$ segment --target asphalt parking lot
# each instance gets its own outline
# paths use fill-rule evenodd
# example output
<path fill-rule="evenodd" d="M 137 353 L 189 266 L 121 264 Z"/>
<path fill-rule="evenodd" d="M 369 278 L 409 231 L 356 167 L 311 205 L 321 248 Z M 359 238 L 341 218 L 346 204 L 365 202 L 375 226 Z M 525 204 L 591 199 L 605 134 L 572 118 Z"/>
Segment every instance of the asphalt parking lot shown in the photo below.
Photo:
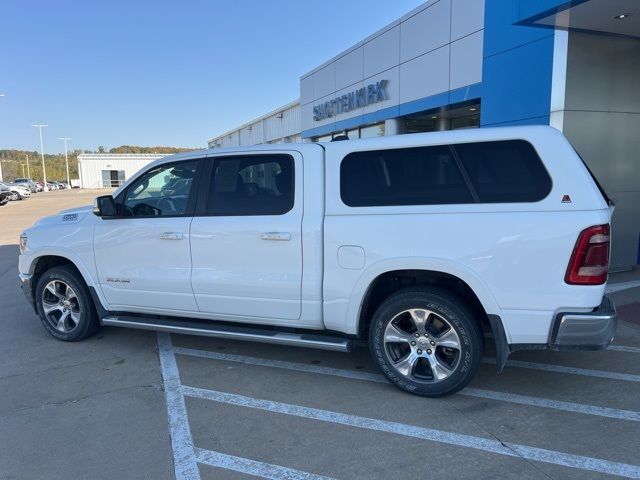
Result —
<path fill-rule="evenodd" d="M 235 479 L 255 477 L 297 479 L 337 478 L 573 479 L 640 478 L 640 273 L 614 274 L 612 287 L 622 317 L 614 347 L 604 352 L 523 352 L 514 354 L 502 375 L 496 375 L 490 344 L 478 376 L 466 390 L 445 399 L 426 399 L 403 393 L 386 382 L 363 347 L 348 354 L 111 328 L 105 328 L 88 341 L 69 345 L 49 337 L 20 293 L 17 277 L 18 233 L 39 217 L 71 206 L 89 204 L 97 192 L 75 191 L 41 193 L 28 200 L 0 207 L 0 448 L 0 479 Z"/>

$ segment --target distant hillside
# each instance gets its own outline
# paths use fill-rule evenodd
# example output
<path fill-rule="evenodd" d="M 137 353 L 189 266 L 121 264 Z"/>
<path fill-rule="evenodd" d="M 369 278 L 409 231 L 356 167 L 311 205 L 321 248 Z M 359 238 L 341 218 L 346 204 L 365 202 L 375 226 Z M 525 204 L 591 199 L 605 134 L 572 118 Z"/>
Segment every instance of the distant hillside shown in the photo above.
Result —
<path fill-rule="evenodd" d="M 147 147 L 133 146 L 123 145 L 109 150 L 109 153 L 153 153 L 168 154 L 177 153 L 195 150 L 194 148 L 170 147 L 159 146 L 153 147 Z"/>
<path fill-rule="evenodd" d="M 29 157 L 29 170 L 31 178 L 38 180 L 42 180 L 41 155 L 36 151 L 12 150 L 0 150 L 0 162 L 4 181 L 11 181 L 16 178 L 27 176 L 26 158 Z M 56 180 L 61 181 L 66 180 L 65 154 L 61 154 L 45 154 L 45 165 L 48 180 Z M 175 153 L 196 150 L 192 148 L 170 147 L 160 146 L 152 147 L 132 146 L 124 145 L 110 149 L 108 153 Z M 98 151 L 80 150 L 68 151 L 70 178 L 78 178 L 77 156 L 83 153 L 107 153 L 103 147 L 99 147 Z"/>

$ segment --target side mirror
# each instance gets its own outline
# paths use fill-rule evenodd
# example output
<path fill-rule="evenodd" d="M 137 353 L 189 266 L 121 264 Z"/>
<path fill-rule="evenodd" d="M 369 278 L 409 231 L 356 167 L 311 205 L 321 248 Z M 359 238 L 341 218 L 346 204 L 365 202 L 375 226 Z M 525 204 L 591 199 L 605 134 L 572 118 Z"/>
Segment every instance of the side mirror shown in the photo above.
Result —
<path fill-rule="evenodd" d="M 116 212 L 115 203 L 113 197 L 110 195 L 106 195 L 104 196 L 100 196 L 95 199 L 94 204 L 93 212 L 96 216 L 103 217 L 116 217 Z"/>

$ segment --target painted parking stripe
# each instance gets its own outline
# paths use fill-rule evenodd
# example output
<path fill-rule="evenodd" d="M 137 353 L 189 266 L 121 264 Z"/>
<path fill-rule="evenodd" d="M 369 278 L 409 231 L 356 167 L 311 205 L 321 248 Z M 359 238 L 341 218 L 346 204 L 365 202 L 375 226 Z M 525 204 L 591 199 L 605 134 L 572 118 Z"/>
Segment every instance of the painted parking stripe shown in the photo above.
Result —
<path fill-rule="evenodd" d="M 640 375 L 637 375 L 615 372 L 587 369 L 549 364 L 512 360 L 508 360 L 506 366 L 511 367 L 524 368 L 550 372 L 600 378 L 613 380 L 617 380 L 640 383 Z M 495 364 L 497 359 L 485 357 L 482 363 L 491 364 Z"/>
<path fill-rule="evenodd" d="M 285 361 L 267 359 L 255 357 L 175 347 L 175 353 L 190 356 L 259 366 L 263 366 L 318 374 L 383 383 L 390 383 L 383 375 L 378 374 Z M 525 405 L 566 411 L 570 412 L 631 421 L 640 421 L 640 412 L 602 407 L 554 400 L 536 397 L 506 393 L 467 387 L 456 395 L 469 396 Z"/>
<path fill-rule="evenodd" d="M 638 347 L 627 346 L 619 345 L 611 345 L 606 349 L 608 350 L 624 352 L 631 353 L 640 353 L 640 348 Z"/>
<path fill-rule="evenodd" d="M 606 293 L 608 294 L 617 292 L 622 291 L 633 288 L 640 287 L 640 281 L 628 281 L 630 282 L 625 282 L 612 284 L 608 284 L 605 289 Z"/>
<path fill-rule="evenodd" d="M 640 422 L 640 412 L 627 410 L 616 409 L 548 399 L 501 392 L 484 390 L 467 387 L 458 394 L 519 404 L 561 410 L 571 412 L 617 419 Z"/>
<path fill-rule="evenodd" d="M 511 457 L 520 457 L 524 459 L 629 478 L 640 479 L 640 466 L 627 464 L 522 445 L 503 442 L 497 440 L 410 425 L 313 408 L 222 392 L 191 387 L 183 385 L 182 392 L 187 396 L 228 404 L 287 415 L 370 430 L 389 433 L 488 452 Z"/>
<path fill-rule="evenodd" d="M 170 334 L 158 332 L 157 339 L 160 363 L 164 386 L 174 463 L 175 476 L 176 480 L 200 480 L 200 475 L 196 460 L 190 428 L 177 365 L 172 347 Z"/>
<path fill-rule="evenodd" d="M 195 450 L 197 461 L 210 466 L 217 467 L 263 478 L 277 480 L 335 480 L 330 477 L 323 476 L 262 462 L 247 459 L 204 449 L 196 448 Z"/>
<path fill-rule="evenodd" d="M 340 377 L 378 382 L 383 383 L 388 383 L 385 377 L 381 374 L 372 373 L 327 367 L 316 365 L 247 356 L 192 349 L 180 347 L 175 347 L 175 353 L 189 356 L 240 363 L 259 366 L 264 366 L 297 371 L 321 374 Z"/>

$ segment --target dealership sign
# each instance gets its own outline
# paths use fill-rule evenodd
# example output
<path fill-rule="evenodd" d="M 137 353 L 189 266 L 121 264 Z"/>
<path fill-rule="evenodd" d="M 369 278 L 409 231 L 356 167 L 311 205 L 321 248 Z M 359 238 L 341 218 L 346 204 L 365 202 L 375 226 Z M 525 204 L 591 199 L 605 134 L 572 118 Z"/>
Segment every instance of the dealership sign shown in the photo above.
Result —
<path fill-rule="evenodd" d="M 382 101 L 388 99 L 386 88 L 388 80 L 380 80 L 374 84 L 370 84 L 365 87 L 358 89 L 320 104 L 313 106 L 313 117 L 314 121 L 319 121 Z"/>

